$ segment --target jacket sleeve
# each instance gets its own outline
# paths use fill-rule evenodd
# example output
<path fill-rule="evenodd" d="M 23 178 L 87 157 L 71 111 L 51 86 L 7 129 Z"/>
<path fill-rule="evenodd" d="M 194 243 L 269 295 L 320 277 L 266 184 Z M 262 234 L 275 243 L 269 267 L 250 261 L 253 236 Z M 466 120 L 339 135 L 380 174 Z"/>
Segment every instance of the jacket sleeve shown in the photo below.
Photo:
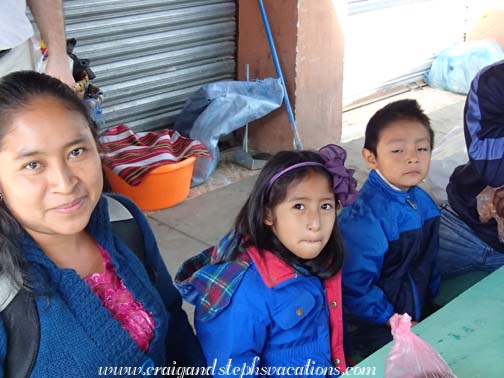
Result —
<path fill-rule="evenodd" d="M 177 366 L 196 367 L 201 367 L 206 366 L 205 360 L 199 343 L 188 320 L 187 314 L 182 308 L 182 297 L 174 285 L 171 277 L 162 258 L 154 235 L 147 220 L 141 211 L 130 201 L 123 197 L 113 196 L 120 201 L 123 205 L 127 207 L 134 217 L 143 233 L 146 254 L 145 259 L 145 263 L 147 268 L 152 270 L 155 278 L 154 285 L 159 293 L 170 315 L 170 321 L 169 332 L 167 338 L 167 363 L 177 362 Z"/>
<path fill-rule="evenodd" d="M 478 74 L 472 82 L 467 98 L 464 111 L 464 129 L 468 154 L 472 164 L 485 184 L 496 187 L 504 185 L 504 99 L 504 63 L 501 62 L 485 68 Z"/>
<path fill-rule="evenodd" d="M 5 368 L 5 360 L 7 352 L 7 339 L 4 325 L 1 316 L 0 317 L 0 378 L 3 378 L 5 374 L 4 370 Z"/>
<path fill-rule="evenodd" d="M 352 207 L 343 210 L 339 217 L 339 224 L 345 247 L 345 258 L 342 281 L 343 291 L 343 302 L 347 312 L 359 318 L 383 325 L 394 313 L 393 307 L 382 290 L 377 284 L 380 277 L 385 254 L 388 249 L 388 241 L 378 219 L 369 212 L 363 214 L 361 209 L 356 210 Z"/>
<path fill-rule="evenodd" d="M 215 366 L 214 376 L 225 377 L 253 377 L 260 376 L 254 367 L 260 367 L 260 360 L 267 338 L 268 322 L 264 316 L 267 312 L 267 308 L 262 308 L 260 303 L 256 300 L 251 300 L 249 291 L 254 291 L 254 287 L 246 286 L 243 281 L 234 294 L 230 305 L 212 319 L 203 321 L 196 319 L 196 330 L 209 366 Z M 253 298 L 260 298 L 260 294 L 255 293 Z"/>

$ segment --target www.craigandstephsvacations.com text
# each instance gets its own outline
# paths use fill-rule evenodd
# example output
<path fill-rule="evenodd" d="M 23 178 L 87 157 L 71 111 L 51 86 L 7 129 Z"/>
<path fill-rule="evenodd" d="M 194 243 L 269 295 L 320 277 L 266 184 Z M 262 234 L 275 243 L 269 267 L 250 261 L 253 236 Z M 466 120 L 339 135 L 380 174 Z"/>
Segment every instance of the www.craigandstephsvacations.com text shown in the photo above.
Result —
<path fill-rule="evenodd" d="M 256 357 L 249 363 L 242 363 L 238 364 L 231 359 L 224 365 L 218 363 L 216 358 L 211 366 L 203 367 L 190 367 L 178 366 L 175 362 L 170 366 L 155 367 L 153 363 L 145 363 L 140 367 L 128 367 L 124 366 L 106 367 L 100 367 L 98 370 L 98 376 L 170 376 L 180 378 L 194 376 L 230 376 L 242 378 L 252 376 L 294 376 L 315 377 L 336 376 L 340 375 L 345 376 L 376 376 L 376 367 L 349 367 L 343 374 L 338 367 L 326 367 L 316 366 L 316 361 L 308 359 L 305 365 L 284 367 L 264 366 L 260 365 L 260 358 Z"/>

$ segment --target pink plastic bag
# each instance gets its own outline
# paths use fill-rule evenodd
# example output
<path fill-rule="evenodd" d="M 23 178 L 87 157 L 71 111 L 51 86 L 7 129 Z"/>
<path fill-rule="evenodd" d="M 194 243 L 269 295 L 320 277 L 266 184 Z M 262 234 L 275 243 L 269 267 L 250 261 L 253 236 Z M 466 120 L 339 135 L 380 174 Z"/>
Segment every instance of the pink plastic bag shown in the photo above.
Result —
<path fill-rule="evenodd" d="M 396 313 L 390 320 L 394 342 L 392 348 L 388 354 L 385 366 L 385 378 L 457 378 L 451 370 L 439 354 L 433 348 L 411 331 L 411 317 L 407 314 L 400 315 Z"/>
<path fill-rule="evenodd" d="M 498 237 L 501 243 L 504 243 L 504 219 L 503 219 L 497 215 L 496 210 L 493 203 L 495 192 L 498 188 L 488 186 L 480 192 L 477 196 L 477 208 L 480 218 L 483 223 L 488 222 L 492 217 L 496 220 L 498 227 Z"/>

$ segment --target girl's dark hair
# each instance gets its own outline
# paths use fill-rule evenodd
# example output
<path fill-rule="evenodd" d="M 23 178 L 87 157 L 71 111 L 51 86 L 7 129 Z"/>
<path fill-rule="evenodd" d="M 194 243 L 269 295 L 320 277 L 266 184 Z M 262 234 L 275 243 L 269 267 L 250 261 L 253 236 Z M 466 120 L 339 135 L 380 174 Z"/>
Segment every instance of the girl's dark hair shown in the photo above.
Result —
<path fill-rule="evenodd" d="M 295 164 L 305 162 L 314 162 L 323 163 L 322 159 L 318 153 L 310 151 L 282 151 L 273 156 L 260 173 L 249 197 L 237 216 L 234 228 L 236 237 L 244 240 L 228 259 L 234 259 L 248 247 L 253 245 L 258 251 L 269 250 L 281 259 L 294 267 L 302 267 L 306 269 L 312 274 L 324 279 L 331 277 L 341 269 L 343 258 L 343 246 L 336 218 L 330 239 L 322 251 L 316 258 L 309 260 L 302 259 L 296 256 L 287 249 L 274 234 L 271 228 L 264 223 L 266 209 L 272 209 L 285 199 L 289 185 L 304 178 L 313 173 L 317 173 L 326 177 L 332 184 L 332 178 L 328 171 L 319 166 L 311 166 L 296 168 L 280 176 L 268 190 L 269 182 L 274 175 L 284 169 Z"/>
<path fill-rule="evenodd" d="M 34 99 L 51 96 L 59 101 L 69 110 L 79 112 L 88 122 L 95 137 L 96 129 L 84 102 L 74 93 L 72 89 L 57 79 L 47 75 L 31 71 L 18 71 L 5 76 L 0 79 L 0 150 L 2 146 L 2 142 L 15 116 L 29 107 Z M 14 282 L 19 285 L 27 285 L 24 268 L 24 260 L 21 248 L 21 227 L 9 211 L 2 200 L 0 204 L 0 274 L 6 274 Z"/>

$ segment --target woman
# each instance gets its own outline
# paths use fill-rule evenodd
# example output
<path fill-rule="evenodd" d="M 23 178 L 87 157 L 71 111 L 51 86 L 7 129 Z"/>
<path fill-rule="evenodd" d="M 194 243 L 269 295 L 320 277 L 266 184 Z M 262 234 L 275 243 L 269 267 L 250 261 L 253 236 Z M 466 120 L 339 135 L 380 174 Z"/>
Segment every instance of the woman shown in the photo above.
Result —
<path fill-rule="evenodd" d="M 172 366 L 203 366 L 204 362 L 199 345 L 182 309 L 180 296 L 174 288 L 146 219 L 131 202 L 121 197 L 117 198 L 134 217 L 144 239 L 145 261 L 140 261 L 128 247 L 112 232 L 106 199 L 102 196 L 103 180 L 100 158 L 87 111 L 80 99 L 65 85 L 58 80 L 45 75 L 32 72 L 17 72 L 2 78 L 0 83 L 0 263 L 2 276 L 15 286 L 20 285 L 34 297 L 39 318 L 40 340 L 31 373 L 32 377 L 95 377 L 106 367 Z M 5 371 L 8 351 L 6 327 L 0 320 L 0 371 Z"/>

